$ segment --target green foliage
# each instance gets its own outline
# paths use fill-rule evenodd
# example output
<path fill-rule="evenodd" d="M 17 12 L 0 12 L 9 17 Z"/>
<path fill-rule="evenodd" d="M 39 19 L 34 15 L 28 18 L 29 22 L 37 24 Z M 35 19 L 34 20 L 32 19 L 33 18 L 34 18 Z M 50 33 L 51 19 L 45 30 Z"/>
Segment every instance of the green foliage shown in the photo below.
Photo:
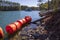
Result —
<path fill-rule="evenodd" d="M 8 4 L 7 6 L 3 6 L 3 3 L 2 6 L 0 6 L 0 11 L 20 10 L 20 4 L 19 3 L 15 3 L 15 2 L 9 2 L 9 1 L 0 1 L 1 4 L 2 2 L 6 4 Z M 8 5 L 10 5 L 9 7 Z M 11 5 L 12 4 L 12 5 Z"/>
<path fill-rule="evenodd" d="M 53 9 L 56 10 L 57 10 L 58 7 L 60 7 L 60 0 L 56 1 L 58 0 L 54 0 L 52 1 L 53 3 Z"/>
<path fill-rule="evenodd" d="M 23 6 L 22 4 L 21 9 L 22 10 L 26 10 L 27 8 L 31 8 L 33 10 L 38 10 L 38 7 L 35 7 L 31 6 L 33 7 Z"/>
<path fill-rule="evenodd" d="M 47 3 L 43 3 L 40 5 L 40 9 L 43 10 L 47 10 L 48 8 L 48 4 Z"/>
<path fill-rule="evenodd" d="M 13 6 L 15 7 L 9 6 L 0 6 L 0 10 L 3 11 L 5 11 L 8 10 L 6 11 L 10 10 L 8 11 L 13 10 L 20 10 L 20 6 Z"/>
<path fill-rule="evenodd" d="M 52 1 L 47 0 L 49 1 L 45 3 L 41 3 L 40 6 L 40 10 L 44 10 L 50 8 L 48 9 L 52 9 L 57 10 L 57 8 L 60 8 L 60 0 L 56 1 L 58 0 L 50 0 Z"/>
<path fill-rule="evenodd" d="M 27 6 L 23 6 L 22 4 L 21 9 L 22 10 L 24 10 L 29 7 Z"/>

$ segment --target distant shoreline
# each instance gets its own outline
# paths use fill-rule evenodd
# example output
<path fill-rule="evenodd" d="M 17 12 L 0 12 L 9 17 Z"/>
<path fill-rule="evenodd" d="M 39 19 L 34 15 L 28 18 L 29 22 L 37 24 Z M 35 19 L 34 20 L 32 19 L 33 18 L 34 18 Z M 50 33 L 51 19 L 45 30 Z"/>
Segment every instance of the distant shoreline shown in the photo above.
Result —
<path fill-rule="evenodd" d="M 7 1 L 3 1 L 1 0 L 0 3 L 0 11 L 13 11 L 20 10 L 20 4 L 18 3 Z"/>

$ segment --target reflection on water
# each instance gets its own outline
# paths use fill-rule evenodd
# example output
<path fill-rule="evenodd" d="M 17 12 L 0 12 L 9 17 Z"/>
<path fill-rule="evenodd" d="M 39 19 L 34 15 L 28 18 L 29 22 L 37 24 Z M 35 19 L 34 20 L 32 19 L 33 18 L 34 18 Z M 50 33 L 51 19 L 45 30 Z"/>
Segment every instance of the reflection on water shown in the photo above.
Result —
<path fill-rule="evenodd" d="M 5 26 L 10 23 L 14 22 L 19 19 L 23 18 L 28 15 L 29 16 L 33 17 L 32 18 L 32 22 L 33 21 L 40 18 L 38 13 L 40 12 L 38 11 L 29 11 L 31 12 L 27 11 L 28 12 L 24 11 L 0 11 L 0 26 L 5 29 Z"/>

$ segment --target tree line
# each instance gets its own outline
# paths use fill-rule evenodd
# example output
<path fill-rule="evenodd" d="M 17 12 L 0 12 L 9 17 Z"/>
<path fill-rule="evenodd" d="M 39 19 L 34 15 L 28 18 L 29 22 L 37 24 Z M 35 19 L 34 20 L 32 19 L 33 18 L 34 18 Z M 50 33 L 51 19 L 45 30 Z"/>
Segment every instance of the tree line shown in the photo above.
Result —
<path fill-rule="evenodd" d="M 0 11 L 11 11 L 16 10 L 20 10 L 20 4 L 18 3 L 6 1 L 0 1 L 0 4 L 3 4 L 1 5 L 0 6 Z M 5 6 L 4 7 L 5 4 L 9 4 Z M 8 5 L 9 5 L 9 6 L 8 7 Z"/>
<path fill-rule="evenodd" d="M 33 7 L 35 6 L 30 7 L 22 5 L 21 6 L 21 10 L 27 10 L 25 9 L 29 8 L 33 10 L 39 10 L 39 7 Z"/>
<path fill-rule="evenodd" d="M 0 6 L 0 11 L 9 11 L 20 10 L 20 6 L 13 6 L 15 7 L 9 6 Z"/>
<path fill-rule="evenodd" d="M 43 0 L 39 0 L 39 2 L 42 4 L 39 4 L 40 11 L 41 10 L 47 10 L 52 9 L 56 9 L 60 7 L 60 0 L 56 1 L 58 0 L 49 0 L 51 1 L 47 0 L 47 2 L 46 3 L 42 3 Z"/>
<path fill-rule="evenodd" d="M 22 6 L 0 6 L 0 11 L 9 11 L 20 10 L 26 10 L 27 8 L 31 8 L 33 10 L 39 10 L 39 7 L 34 7 Z"/>

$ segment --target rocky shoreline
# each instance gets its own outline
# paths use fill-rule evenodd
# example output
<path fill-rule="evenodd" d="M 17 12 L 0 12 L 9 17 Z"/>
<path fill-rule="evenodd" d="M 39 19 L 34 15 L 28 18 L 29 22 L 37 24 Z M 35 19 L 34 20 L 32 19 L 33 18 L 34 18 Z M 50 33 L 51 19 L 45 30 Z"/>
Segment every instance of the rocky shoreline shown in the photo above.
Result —
<path fill-rule="evenodd" d="M 43 29 L 45 28 L 40 25 L 35 28 L 30 28 L 31 24 L 29 27 L 29 25 L 27 26 L 21 29 L 23 30 L 19 31 L 16 35 L 13 35 L 15 36 L 8 39 L 9 40 L 42 40 L 46 39 L 47 35 L 46 36 L 47 32 L 47 31 Z"/>

